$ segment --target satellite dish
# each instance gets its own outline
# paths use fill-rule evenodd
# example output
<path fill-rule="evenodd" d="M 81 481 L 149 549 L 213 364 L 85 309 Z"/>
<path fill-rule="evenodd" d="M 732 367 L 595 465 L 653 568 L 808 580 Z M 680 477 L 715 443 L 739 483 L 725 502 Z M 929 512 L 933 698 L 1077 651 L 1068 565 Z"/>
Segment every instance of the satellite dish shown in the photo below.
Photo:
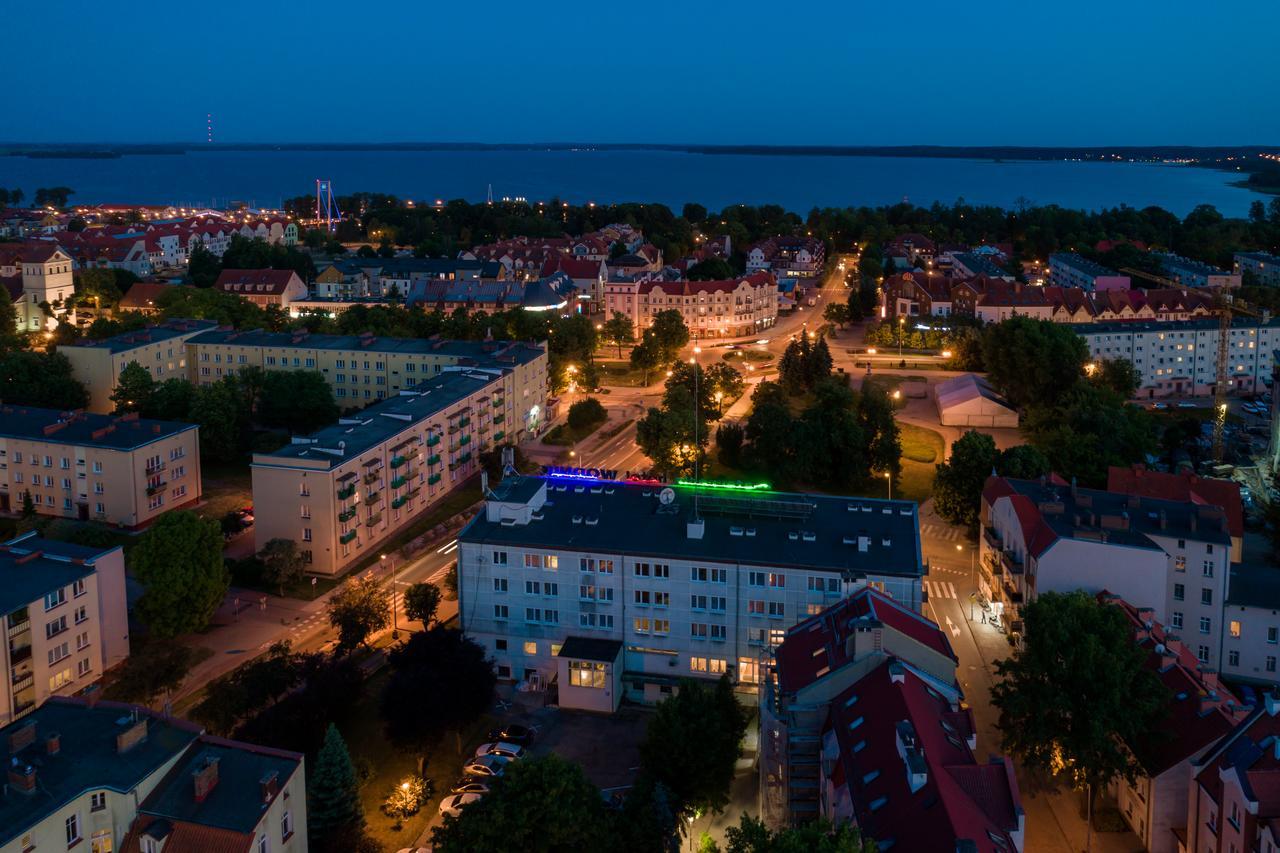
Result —
<path fill-rule="evenodd" d="M 661 490 L 658 495 L 660 503 L 665 506 L 670 505 L 675 501 L 675 492 L 669 486 Z"/>

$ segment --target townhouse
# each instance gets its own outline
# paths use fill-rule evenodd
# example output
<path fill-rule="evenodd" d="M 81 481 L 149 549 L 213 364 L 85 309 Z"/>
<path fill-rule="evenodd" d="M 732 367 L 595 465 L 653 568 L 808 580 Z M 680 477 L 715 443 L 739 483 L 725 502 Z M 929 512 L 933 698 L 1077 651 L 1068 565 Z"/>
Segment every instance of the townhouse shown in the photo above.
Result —
<path fill-rule="evenodd" d="M 746 272 L 768 271 L 778 278 L 812 279 L 821 276 L 825 265 L 825 245 L 822 240 L 805 236 L 782 236 L 768 239 L 750 246 L 746 252 Z"/>
<path fill-rule="evenodd" d="M 8 640 L 0 649 L 0 726 L 4 726 L 42 706 L 49 698 L 83 691 L 106 671 L 124 660 L 130 654 L 123 551 L 118 546 L 101 549 L 42 539 L 34 531 L 0 544 L 0 619 Z"/>
<path fill-rule="evenodd" d="M 7 405 L 0 407 L 0 512 L 21 512 L 29 498 L 35 513 L 61 518 L 99 521 L 131 529 L 144 528 L 165 511 L 195 504 L 202 495 L 198 424 L 141 419 L 134 413 L 118 416 Z"/>
<path fill-rule="evenodd" d="M 1086 259 L 1075 253 L 1069 252 L 1052 253 L 1049 258 L 1050 284 L 1063 287 L 1077 287 L 1090 291 L 1112 289 L 1129 290 L 1131 285 L 1130 278 L 1095 262 Z"/>
<path fill-rule="evenodd" d="M 299 754 L 208 736 L 195 724 L 137 707 L 89 699 L 55 699 L 0 732 L 7 749 L 7 796 L 0 800 L 0 853 L 80 848 L 90 853 L 146 853 L 198 851 L 236 851 L 240 853 L 307 853 L 305 757 Z"/>
<path fill-rule="evenodd" d="M 1142 494 L 1080 488 L 1055 477 L 1032 481 L 991 476 L 984 487 L 980 506 L 979 587 L 1010 630 L 1021 632 L 1021 608 L 1043 591 L 1109 591 L 1140 608 L 1150 609 L 1154 619 L 1181 633 L 1198 662 L 1216 669 L 1221 658 L 1223 618 L 1234 545 L 1224 506 L 1154 498 Z"/>
<path fill-rule="evenodd" d="M 772 657 L 766 659 L 759 696 L 761 726 L 760 773 L 762 816 L 771 826 L 792 825 L 818 818 L 822 799 L 818 776 L 822 745 L 821 736 L 835 696 L 873 669 L 892 659 L 907 663 L 942 688 L 956 693 L 957 659 L 944 633 L 932 621 L 873 589 L 864 588 L 790 627 Z"/>
<path fill-rule="evenodd" d="M 1099 601 L 1122 609 L 1133 629 L 1135 643 L 1144 653 L 1143 664 L 1163 686 L 1168 694 L 1165 710 L 1154 731 L 1137 743 L 1124 743 L 1140 769 L 1132 782 L 1120 776 L 1113 784 L 1111 792 L 1124 819 L 1149 853 L 1177 853 L 1181 848 L 1177 833 L 1185 830 L 1193 764 L 1249 714 L 1219 682 L 1217 671 L 1206 667 L 1191 654 L 1178 635 L 1169 631 L 1155 619 L 1152 609 L 1136 607 L 1116 596 L 1101 592 Z"/>
<path fill-rule="evenodd" d="M 120 373 L 131 363 L 136 362 L 147 370 L 157 383 L 172 378 L 192 379 L 194 375 L 189 371 L 187 342 L 198 333 L 217 328 L 217 322 L 209 320 L 171 320 L 162 324 L 96 341 L 83 339 L 72 345 L 59 347 L 57 351 L 70 361 L 74 377 L 84 385 L 89 395 L 88 411 L 105 413 L 115 409 L 111 397 L 117 386 Z"/>
<path fill-rule="evenodd" d="M 485 506 L 459 535 L 458 586 L 462 629 L 493 657 L 500 678 L 544 684 L 558 672 L 557 659 L 571 636 L 614 641 L 615 660 L 600 663 L 621 674 L 620 689 L 636 700 L 654 702 L 669 694 L 681 676 L 714 680 L 726 674 L 745 689 L 756 689 L 766 651 L 782 643 L 787 627 L 864 587 L 873 587 L 916 612 L 922 604 L 922 565 L 915 503 L 773 492 L 762 486 L 618 482 L 619 473 L 593 469 L 543 477 L 509 477 L 490 489 Z"/>
<path fill-rule="evenodd" d="M 1233 273 L 1242 277 L 1248 275 L 1260 285 L 1271 286 L 1280 286 L 1280 257 L 1266 252 L 1241 252 L 1233 255 Z"/>
<path fill-rule="evenodd" d="M 376 552 L 380 544 L 415 520 L 480 469 L 479 454 L 501 444 L 520 440 L 529 428 L 513 367 L 450 367 L 386 400 L 339 419 L 337 423 L 306 436 L 295 436 L 290 444 L 274 452 L 254 454 L 252 465 L 256 547 L 260 550 L 274 538 L 295 541 L 311 573 L 334 577 Z"/>
<path fill-rule="evenodd" d="M 287 311 L 294 301 L 306 299 L 308 292 L 306 286 L 296 272 L 291 270 L 259 269 L 251 270 L 223 269 L 214 285 L 216 290 L 237 296 L 263 308 L 274 306 Z"/>
<path fill-rule="evenodd" d="M 651 325 L 658 312 L 677 309 L 692 334 L 700 338 L 753 336 L 776 324 L 778 312 L 778 287 L 774 277 L 769 271 L 758 271 L 733 280 L 719 281 L 687 281 L 662 275 L 614 278 L 605 283 L 605 312 L 611 316 L 614 311 L 621 312 L 633 322 L 637 338 Z"/>
<path fill-rule="evenodd" d="M 1126 359 L 1134 365 L 1140 378 L 1138 395 L 1148 398 L 1175 396 L 1205 396 L 1213 394 L 1217 379 L 1217 359 L 1221 325 L 1216 318 L 1162 322 L 1112 322 L 1072 325 L 1073 329 L 1084 339 L 1094 359 Z M 1259 317 L 1234 316 L 1228 331 L 1228 393 L 1250 394 L 1260 392 L 1271 373 L 1273 351 L 1280 347 L 1280 322 L 1264 310 Z"/>
<path fill-rule="evenodd" d="M 1241 273 L 1236 271 L 1228 272 L 1207 264 L 1171 253 L 1154 253 L 1164 271 L 1165 275 L 1182 287 L 1195 288 L 1235 288 L 1241 286 Z"/>

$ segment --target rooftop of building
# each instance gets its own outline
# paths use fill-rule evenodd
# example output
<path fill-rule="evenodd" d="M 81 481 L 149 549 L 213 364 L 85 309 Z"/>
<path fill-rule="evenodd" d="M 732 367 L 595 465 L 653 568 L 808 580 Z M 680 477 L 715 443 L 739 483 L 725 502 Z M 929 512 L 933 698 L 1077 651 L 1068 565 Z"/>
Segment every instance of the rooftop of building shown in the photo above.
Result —
<path fill-rule="evenodd" d="M 938 383 L 935 387 L 934 392 L 939 406 L 944 408 L 962 404 L 979 399 L 985 399 L 1006 408 L 1012 409 L 1009 403 L 995 391 L 985 378 L 971 373 L 967 373 Z"/>
<path fill-rule="evenodd" d="M 113 353 L 127 352 L 138 347 L 161 342 L 197 332 L 217 328 L 217 322 L 210 320 L 174 319 L 161 324 L 95 341 L 83 340 L 73 344 L 77 347 L 105 349 Z"/>
<path fill-rule="evenodd" d="M 1162 265 L 1167 268 L 1175 270 L 1184 270 L 1204 275 L 1214 275 L 1221 276 L 1229 273 L 1207 263 L 1166 252 L 1167 253 L 1156 253 Z"/>
<path fill-rule="evenodd" d="M 1049 259 L 1051 266 L 1055 264 L 1066 266 L 1084 274 L 1096 277 L 1112 277 L 1121 276 L 1118 272 L 1073 252 L 1059 252 L 1050 254 Z"/>
<path fill-rule="evenodd" d="M 825 730 L 834 733 L 840 751 L 829 775 L 834 786 L 847 786 L 856 824 L 883 847 L 892 842 L 893 849 L 917 851 L 1017 849 L 1011 836 L 1023 826 L 1023 811 L 1011 761 L 994 757 L 988 764 L 977 763 L 967 739 L 973 729 L 971 712 L 959 709 L 932 687 L 933 683 L 905 662 L 890 659 L 873 669 L 832 700 Z M 973 847 L 959 846 L 967 839 Z"/>
<path fill-rule="evenodd" d="M 1201 332 L 1216 332 L 1219 328 L 1218 318 L 1208 317 L 1203 319 L 1179 320 L 1161 322 L 1153 321 L 1119 321 L 1069 324 L 1073 330 L 1082 335 L 1089 335 L 1123 333 L 1165 333 L 1182 331 Z M 1232 318 L 1232 329 L 1280 328 L 1280 315 L 1267 317 L 1264 322 L 1263 318 L 1236 314 Z"/>
<path fill-rule="evenodd" d="M 878 625 L 892 630 L 941 655 L 957 660 L 946 636 L 933 621 L 868 586 L 788 629 L 785 639 L 775 653 L 780 690 L 791 693 L 804 688 L 851 661 L 848 641 L 854 632 Z"/>
<path fill-rule="evenodd" d="M 570 659 L 609 663 L 617 662 L 622 646 L 621 641 L 604 638 L 571 635 L 566 637 L 557 656 Z"/>
<path fill-rule="evenodd" d="M 282 349 L 352 351 L 431 355 L 466 360 L 475 365 L 526 363 L 533 361 L 545 352 L 541 345 L 529 342 L 448 340 L 435 338 L 402 338 L 367 335 L 338 335 L 273 332 L 258 329 L 242 330 L 220 327 L 202 332 L 191 339 L 191 343 L 202 345 L 232 345 Z"/>
<path fill-rule="evenodd" d="M 1193 767 L 1194 779 L 1215 803 L 1221 805 L 1225 779 L 1231 779 L 1239 784 L 1245 799 L 1260 820 L 1272 820 L 1280 816 L 1280 701 L 1273 695 L 1267 695 L 1249 716 L 1221 738 Z"/>
<path fill-rule="evenodd" d="M 1280 568 L 1269 562 L 1252 562 L 1246 559 L 1243 563 L 1232 564 L 1228 587 L 1227 605 L 1274 610 L 1280 610 Z"/>
<path fill-rule="evenodd" d="M 1237 537 L 1244 536 L 1244 514 L 1239 483 L 1229 480 L 1202 477 L 1193 473 L 1168 473 L 1149 470 L 1145 465 L 1136 464 L 1128 468 L 1116 466 L 1108 467 L 1107 491 L 1198 504 L 1220 506 L 1226 511 L 1230 535 Z"/>
<path fill-rule="evenodd" d="M 1221 507 L 1184 501 L 1164 500 L 1136 494 L 1128 494 L 1064 485 L 1057 479 L 1021 480 L 991 476 L 984 487 L 983 499 L 992 506 L 1001 497 L 1010 497 L 1028 552 L 1038 558 L 1061 539 L 1084 540 L 1152 550 L 1161 550 L 1150 537 L 1154 535 L 1220 544 L 1229 548 L 1231 542 L 1225 512 Z"/>
<path fill-rule="evenodd" d="M 261 819 L 264 809 L 302 764 L 302 755 L 294 753 L 206 736 L 202 736 L 181 758 L 142 804 L 140 811 L 153 817 L 244 833 L 250 833 Z M 211 761 L 217 761 L 216 784 L 200 801 L 196 799 L 193 778 Z M 274 776 L 275 784 L 270 799 L 265 797 L 263 782 Z"/>
<path fill-rule="evenodd" d="M 305 436 L 295 436 L 291 443 L 269 453 L 254 454 L 253 465 L 288 466 L 294 461 L 325 462 L 327 468 L 334 468 L 482 390 L 498 377 L 496 369 L 447 368 L 439 374 L 416 385 L 412 388 L 362 410 L 341 416 L 337 422 Z"/>
<path fill-rule="evenodd" d="M 971 252 L 957 253 L 953 255 L 954 262 L 961 264 L 972 273 L 999 277 L 1010 275 L 1007 271 L 998 266 L 987 256 Z"/>
<path fill-rule="evenodd" d="M 53 697 L 30 714 L 0 730 L 7 753 L 19 768 L 31 767 L 35 774 L 35 791 L 29 795 L 12 790 L 0 800 L 0 845 L 18 837 L 42 820 L 60 811 L 64 806 L 92 790 L 107 790 L 126 794 L 194 743 L 200 728 L 181 720 L 163 717 L 119 703 L 101 702 L 91 709 L 84 700 Z M 57 753 L 49 755 L 48 736 L 58 735 Z M 133 728 L 145 721 L 145 736 L 129 745 L 143 730 Z M 12 747 L 31 737 L 31 743 L 15 751 Z"/>
<path fill-rule="evenodd" d="M 41 600 L 48 594 L 64 588 L 81 579 L 93 574 L 95 561 L 118 548 L 94 548 L 42 539 L 31 533 L 0 544 L 0 614 L 8 614 Z"/>
<path fill-rule="evenodd" d="M 522 478 L 546 486 L 499 502 L 533 504 L 534 512 L 526 525 L 478 513 L 459 536 L 462 541 L 594 553 L 620 553 L 643 557 L 789 567 L 861 577 L 869 575 L 893 575 L 917 578 L 923 574 L 916 503 L 912 502 L 780 492 L 762 488 L 729 488 L 713 484 L 665 486 L 586 478 Z M 701 519 L 701 536 L 693 520 Z"/>
<path fill-rule="evenodd" d="M 1266 263 L 1275 262 L 1280 264 L 1280 256 L 1270 254 L 1270 253 L 1259 251 L 1253 251 L 1251 252 L 1236 252 L 1233 256 L 1246 258 Z"/>
<path fill-rule="evenodd" d="M 46 442 L 118 450 L 132 450 L 186 431 L 199 429 L 197 424 L 139 418 L 136 414 L 114 415 L 10 405 L 0 406 L 0 438 Z"/>
<path fill-rule="evenodd" d="M 1243 717 L 1243 709 L 1232 694 L 1220 685 L 1215 677 L 1205 674 L 1195 655 L 1179 638 L 1154 619 L 1153 611 L 1141 609 L 1105 591 L 1097 596 L 1098 600 L 1121 608 L 1132 625 L 1136 644 L 1146 652 L 1144 666 L 1153 673 L 1168 692 L 1164 717 L 1140 742 L 1128 744 L 1146 773 L 1153 778 L 1198 753 L 1234 728 L 1237 712 Z"/>

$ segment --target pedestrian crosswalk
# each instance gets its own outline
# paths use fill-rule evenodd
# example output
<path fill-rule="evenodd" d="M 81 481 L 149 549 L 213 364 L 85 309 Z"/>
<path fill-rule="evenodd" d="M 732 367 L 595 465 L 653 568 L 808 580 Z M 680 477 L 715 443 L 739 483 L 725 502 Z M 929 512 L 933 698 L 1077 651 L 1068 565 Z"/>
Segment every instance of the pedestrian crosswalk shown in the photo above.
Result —
<path fill-rule="evenodd" d="M 945 540 L 955 542 L 966 538 L 962 528 L 945 525 L 938 525 L 930 523 L 925 523 L 920 526 L 922 538 L 940 540 Z"/>
<path fill-rule="evenodd" d="M 933 581 L 926 580 L 922 582 L 929 599 L 958 599 L 958 595 L 954 583 L 949 582 Z"/>

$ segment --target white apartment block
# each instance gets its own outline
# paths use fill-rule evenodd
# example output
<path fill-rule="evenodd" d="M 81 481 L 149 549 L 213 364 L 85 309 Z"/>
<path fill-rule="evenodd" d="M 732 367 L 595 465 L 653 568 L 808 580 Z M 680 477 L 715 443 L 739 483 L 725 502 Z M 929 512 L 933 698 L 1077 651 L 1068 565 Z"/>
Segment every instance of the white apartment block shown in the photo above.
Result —
<path fill-rule="evenodd" d="M 922 604 L 922 574 L 916 506 L 913 502 L 737 490 L 709 485 L 672 487 L 597 479 L 588 473 L 565 477 L 509 478 L 493 488 L 484 508 L 459 535 L 459 609 L 463 630 L 494 658 L 500 678 L 545 683 L 557 674 L 557 657 L 570 637 L 618 641 L 623 691 L 633 699 L 657 702 L 682 677 L 717 679 L 727 672 L 737 684 L 752 688 L 760 681 L 762 656 L 781 643 L 789 627 L 859 589 L 870 586 L 917 612 Z"/>
<path fill-rule="evenodd" d="M 514 369 L 450 367 L 413 387 L 307 436 L 295 436 L 291 444 L 271 453 L 254 454 L 252 468 L 256 546 L 260 550 L 274 537 L 294 540 L 314 574 L 337 575 L 375 552 L 382 542 L 409 524 L 481 469 L 479 454 L 501 444 L 518 442 L 532 431 L 545 398 L 524 398 Z M 546 359 L 540 349 L 534 358 Z M 537 387 L 544 395 L 545 383 Z"/>
<path fill-rule="evenodd" d="M 65 696 L 82 691 L 129 655 L 129 644 L 123 551 L 118 547 L 99 549 L 41 539 L 33 532 L 0 545 L 0 619 L 8 640 L 0 654 L 0 727 L 33 711 L 53 696 Z"/>
<path fill-rule="evenodd" d="M 1219 325 L 1216 318 L 1162 323 L 1130 322 L 1075 324 L 1072 328 L 1085 340 L 1093 359 L 1124 359 L 1133 363 L 1140 377 L 1139 396 L 1150 398 L 1170 396 L 1203 396 L 1212 394 L 1216 383 Z M 1263 390 L 1263 378 L 1271 375 L 1273 351 L 1280 347 L 1280 323 L 1265 312 L 1261 318 L 1236 317 L 1229 331 L 1229 393 L 1251 394 Z"/>
<path fill-rule="evenodd" d="M 20 512 L 29 496 L 36 513 L 61 518 L 99 521 L 132 529 L 144 527 L 165 511 L 195 504 L 202 495 L 198 424 L 141 419 L 135 414 L 116 416 L 17 406 L 4 406 L 0 408 L 0 512 Z"/>

